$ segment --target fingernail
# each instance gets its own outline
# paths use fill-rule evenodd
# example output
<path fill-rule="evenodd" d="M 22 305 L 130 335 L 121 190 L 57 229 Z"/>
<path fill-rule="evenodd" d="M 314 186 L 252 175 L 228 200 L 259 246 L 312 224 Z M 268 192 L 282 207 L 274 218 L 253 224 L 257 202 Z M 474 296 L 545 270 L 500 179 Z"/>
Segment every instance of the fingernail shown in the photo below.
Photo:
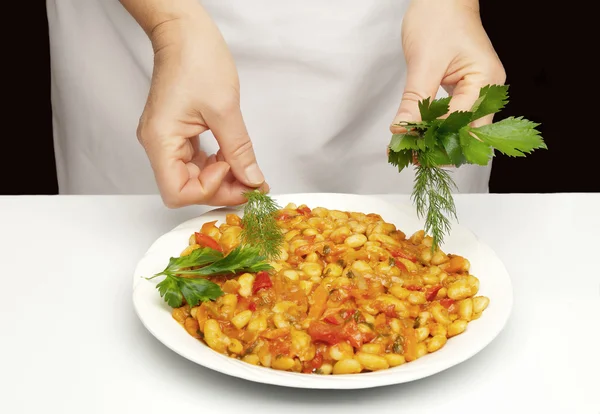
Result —
<path fill-rule="evenodd" d="M 411 122 L 413 119 L 412 114 L 407 112 L 399 112 L 394 121 L 395 124 L 402 122 Z"/>
<path fill-rule="evenodd" d="M 255 185 L 259 185 L 263 183 L 264 181 L 264 177 L 257 164 L 255 163 L 250 165 L 246 168 L 244 172 L 245 172 L 246 178 L 250 184 Z"/>

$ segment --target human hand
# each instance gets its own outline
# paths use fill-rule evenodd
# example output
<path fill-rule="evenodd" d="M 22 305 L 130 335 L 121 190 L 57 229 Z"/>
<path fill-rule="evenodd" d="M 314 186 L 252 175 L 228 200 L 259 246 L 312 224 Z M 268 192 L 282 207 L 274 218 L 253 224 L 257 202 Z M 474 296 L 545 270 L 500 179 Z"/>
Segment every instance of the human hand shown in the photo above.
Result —
<path fill-rule="evenodd" d="M 155 53 L 153 76 L 147 102 L 138 126 L 138 138 L 149 158 L 163 201 L 168 207 L 175 208 L 193 204 L 216 205 L 236 205 L 245 202 L 242 192 L 258 187 L 268 191 L 268 187 L 258 166 L 251 142 L 240 109 L 239 80 L 233 59 L 221 34 L 208 15 L 199 7 L 184 17 L 165 20 L 148 31 Z M 210 156 L 200 149 L 198 135 L 210 129 L 220 146 L 218 153 Z"/>
<path fill-rule="evenodd" d="M 434 100 L 440 85 L 452 96 L 450 103 L 450 112 L 459 110 L 468 111 L 478 98 L 481 87 L 491 84 L 504 84 L 506 77 L 504 69 L 482 25 L 479 13 L 479 4 L 477 0 L 413 0 L 405 15 L 402 30 L 402 42 L 407 65 L 407 74 L 406 85 L 398 112 L 390 129 L 392 133 L 402 133 L 404 129 L 396 124 L 402 121 L 416 122 L 421 120 L 417 102 L 430 97 Z M 490 115 L 473 122 L 474 126 L 491 123 L 494 115 Z"/>

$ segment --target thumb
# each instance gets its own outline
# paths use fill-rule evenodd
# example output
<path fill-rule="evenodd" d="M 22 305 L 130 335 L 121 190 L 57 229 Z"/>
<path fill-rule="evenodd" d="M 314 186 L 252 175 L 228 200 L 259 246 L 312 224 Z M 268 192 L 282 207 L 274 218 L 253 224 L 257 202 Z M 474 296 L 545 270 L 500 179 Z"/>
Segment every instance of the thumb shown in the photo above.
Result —
<path fill-rule="evenodd" d="M 445 70 L 438 65 L 432 65 L 430 60 L 421 58 L 416 60 L 407 61 L 407 74 L 406 83 L 399 109 L 393 123 L 396 124 L 403 121 L 408 122 L 417 122 L 421 120 L 418 104 L 421 101 L 429 97 L 434 99 L 440 86 Z M 402 127 L 392 125 L 390 129 L 392 133 L 401 133 L 405 131 Z"/>
<path fill-rule="evenodd" d="M 227 110 L 216 112 L 211 111 L 204 115 L 204 119 L 218 142 L 222 155 L 226 162 L 231 166 L 231 170 L 236 179 L 245 185 L 251 187 L 259 187 L 264 183 L 265 179 L 262 172 L 258 166 L 252 143 L 249 136 L 238 104 L 228 105 Z"/>

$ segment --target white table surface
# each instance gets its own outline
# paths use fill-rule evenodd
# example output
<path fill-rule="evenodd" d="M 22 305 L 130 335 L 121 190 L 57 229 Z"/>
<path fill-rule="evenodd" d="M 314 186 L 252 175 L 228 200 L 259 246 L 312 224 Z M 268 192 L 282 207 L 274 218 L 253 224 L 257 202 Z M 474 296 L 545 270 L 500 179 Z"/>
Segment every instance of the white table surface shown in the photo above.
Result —
<path fill-rule="evenodd" d="M 260 413 L 495 413 L 600 413 L 600 194 L 561 194 L 557 195 L 456 195 L 459 220 L 498 253 L 511 275 L 514 288 L 514 307 L 510 320 L 495 341 L 471 359 L 441 373 L 412 383 L 355 391 L 311 391 L 263 385 L 228 377 L 193 364 L 165 347 L 146 331 L 135 315 L 132 304 L 132 274 L 137 261 L 156 238 L 181 222 L 205 211 L 200 207 L 172 210 L 165 209 L 157 196 L 67 196 L 0 197 L 0 279 L 2 284 L 0 306 L 0 413 L 152 413 L 171 414 L 211 412 Z M 408 196 L 381 196 L 393 202 L 409 202 Z"/>

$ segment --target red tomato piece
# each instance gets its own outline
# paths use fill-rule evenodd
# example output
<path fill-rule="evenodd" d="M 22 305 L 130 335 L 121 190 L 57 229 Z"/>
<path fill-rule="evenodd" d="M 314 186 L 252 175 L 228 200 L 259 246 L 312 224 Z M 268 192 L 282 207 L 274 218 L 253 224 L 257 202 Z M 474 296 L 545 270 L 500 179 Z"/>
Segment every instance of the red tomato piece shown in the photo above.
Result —
<path fill-rule="evenodd" d="M 409 286 L 405 286 L 405 290 L 406 289 L 410 291 L 420 291 L 422 288 L 420 286 L 412 285 L 407 285 Z"/>
<path fill-rule="evenodd" d="M 352 320 L 343 327 L 342 331 L 345 338 L 354 348 L 360 348 L 363 343 L 363 337 L 362 333 L 358 330 L 358 326 L 356 321 Z"/>
<path fill-rule="evenodd" d="M 442 287 L 442 285 L 436 285 L 427 290 L 426 295 L 426 300 L 429 301 L 433 301 L 435 298 L 437 294 Z"/>
<path fill-rule="evenodd" d="M 270 277 L 268 273 L 264 271 L 262 271 L 257 274 L 254 282 L 252 292 L 253 290 L 253 294 L 256 294 L 259 290 L 272 287 L 272 282 Z"/>
<path fill-rule="evenodd" d="M 195 232 L 195 240 L 197 244 L 203 247 L 207 247 L 221 252 L 224 250 L 222 248 L 214 238 L 205 234 L 197 232 Z"/>
<path fill-rule="evenodd" d="M 415 262 L 417 261 L 417 258 L 414 256 L 410 254 L 404 252 L 399 249 L 393 249 L 389 251 L 392 255 L 393 256 L 397 258 L 398 257 L 402 258 Z"/>
<path fill-rule="evenodd" d="M 334 345 L 344 340 L 342 333 L 339 327 L 334 326 L 321 322 L 312 322 L 309 326 L 307 332 L 315 342 L 322 342 L 330 345 Z"/>
<path fill-rule="evenodd" d="M 311 210 L 310 208 L 306 206 L 303 206 L 297 209 L 297 211 L 301 214 L 305 214 L 303 215 L 307 216 L 311 214 Z"/>
<path fill-rule="evenodd" d="M 383 311 L 386 317 L 395 318 L 396 316 L 395 305 L 388 305 Z"/>
<path fill-rule="evenodd" d="M 454 300 L 449 298 L 445 298 L 440 300 L 440 304 L 446 308 L 450 308 L 450 306 L 454 304 Z"/>
<path fill-rule="evenodd" d="M 334 314 L 333 314 L 324 318 L 324 321 L 334 325 L 339 325 L 343 323 L 343 320 L 340 315 Z"/>
<path fill-rule="evenodd" d="M 252 312 L 256 311 L 257 307 L 256 304 L 257 303 L 251 302 L 248 307 L 248 309 L 252 311 Z"/>

